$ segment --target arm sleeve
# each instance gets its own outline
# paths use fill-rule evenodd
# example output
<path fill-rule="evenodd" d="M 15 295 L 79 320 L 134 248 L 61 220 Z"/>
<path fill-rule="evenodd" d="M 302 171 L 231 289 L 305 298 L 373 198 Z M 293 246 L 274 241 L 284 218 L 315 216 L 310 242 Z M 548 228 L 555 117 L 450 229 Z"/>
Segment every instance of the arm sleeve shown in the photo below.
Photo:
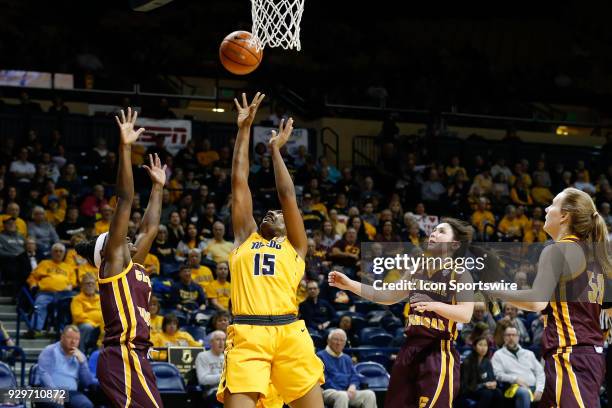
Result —
<path fill-rule="evenodd" d="M 535 373 L 536 379 L 536 392 L 543 392 L 545 384 L 545 373 L 543 368 L 533 353 L 532 354 L 533 363 L 533 368 Z"/>
<path fill-rule="evenodd" d="M 39 374 L 42 386 L 46 388 L 56 388 L 53 380 L 52 373 L 52 368 L 54 364 L 53 357 L 53 351 L 51 347 L 46 347 L 41 353 L 38 358 Z"/>
<path fill-rule="evenodd" d="M 86 359 L 83 363 L 79 363 L 79 381 L 81 386 L 87 387 L 91 385 L 95 382 L 94 378 L 89 368 L 88 362 Z"/>

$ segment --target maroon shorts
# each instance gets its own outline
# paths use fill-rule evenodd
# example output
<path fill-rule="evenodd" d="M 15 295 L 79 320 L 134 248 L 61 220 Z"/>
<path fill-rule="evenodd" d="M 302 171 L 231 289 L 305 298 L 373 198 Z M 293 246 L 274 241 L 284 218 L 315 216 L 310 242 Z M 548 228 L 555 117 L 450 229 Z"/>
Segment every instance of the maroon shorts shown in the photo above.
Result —
<path fill-rule="evenodd" d="M 163 406 L 156 384 L 156 380 L 145 351 L 133 349 L 123 345 L 106 347 L 101 351 L 97 365 L 97 376 L 101 388 L 113 407 L 120 408 L 162 408 Z"/>
<path fill-rule="evenodd" d="M 560 405 L 564 408 L 579 408 L 598 407 L 600 402 L 599 395 L 600 388 L 605 378 L 605 359 L 603 351 L 597 352 L 593 346 L 578 346 L 565 353 L 559 354 L 549 353 L 544 358 L 546 380 L 542 398 L 539 407 L 544 408 L 559 407 Z"/>
<path fill-rule="evenodd" d="M 450 340 L 438 340 L 425 344 L 413 344 L 409 338 L 400 351 L 393 367 L 389 386 L 384 407 L 389 408 L 421 408 L 450 407 L 459 390 L 460 377 L 460 359 Z"/>

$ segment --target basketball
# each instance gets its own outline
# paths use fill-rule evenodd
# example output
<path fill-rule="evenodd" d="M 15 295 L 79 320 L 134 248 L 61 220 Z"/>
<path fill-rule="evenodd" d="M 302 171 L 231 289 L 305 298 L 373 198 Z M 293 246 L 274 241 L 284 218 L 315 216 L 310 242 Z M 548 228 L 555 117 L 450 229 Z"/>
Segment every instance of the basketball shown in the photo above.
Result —
<path fill-rule="evenodd" d="M 219 54 L 222 65 L 230 72 L 236 75 L 245 75 L 254 71 L 259 65 L 261 61 L 263 53 L 262 48 L 258 51 L 254 44 L 250 44 L 251 33 L 244 31 L 235 31 L 224 38 L 219 49 Z"/>

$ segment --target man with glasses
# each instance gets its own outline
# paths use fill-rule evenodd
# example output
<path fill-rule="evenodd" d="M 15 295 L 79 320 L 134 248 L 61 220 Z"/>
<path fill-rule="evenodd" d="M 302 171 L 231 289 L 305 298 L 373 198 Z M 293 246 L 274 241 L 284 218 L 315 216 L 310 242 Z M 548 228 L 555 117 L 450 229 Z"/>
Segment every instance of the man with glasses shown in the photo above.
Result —
<path fill-rule="evenodd" d="M 505 393 L 506 398 L 514 398 L 516 408 L 529 408 L 532 401 L 540 401 L 545 383 L 545 375 L 544 370 L 532 351 L 524 349 L 519 345 L 519 333 L 516 327 L 510 326 L 505 329 L 504 336 L 504 346 L 493 354 L 492 363 L 495 376 L 498 382 L 505 383 L 508 387 Z"/>

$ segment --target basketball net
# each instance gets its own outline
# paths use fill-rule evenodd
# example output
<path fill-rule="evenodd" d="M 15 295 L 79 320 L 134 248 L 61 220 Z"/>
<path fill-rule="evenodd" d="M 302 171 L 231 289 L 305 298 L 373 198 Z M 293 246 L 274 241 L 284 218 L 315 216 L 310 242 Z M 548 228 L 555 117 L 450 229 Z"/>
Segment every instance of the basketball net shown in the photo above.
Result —
<path fill-rule="evenodd" d="M 258 50 L 266 46 L 273 47 L 281 47 L 284 49 L 295 49 L 299 51 L 301 47 L 299 33 L 300 35 L 300 23 L 304 7 L 304 0 L 251 0 L 252 6 L 252 20 L 253 24 L 252 29 L 252 41 Z"/>

